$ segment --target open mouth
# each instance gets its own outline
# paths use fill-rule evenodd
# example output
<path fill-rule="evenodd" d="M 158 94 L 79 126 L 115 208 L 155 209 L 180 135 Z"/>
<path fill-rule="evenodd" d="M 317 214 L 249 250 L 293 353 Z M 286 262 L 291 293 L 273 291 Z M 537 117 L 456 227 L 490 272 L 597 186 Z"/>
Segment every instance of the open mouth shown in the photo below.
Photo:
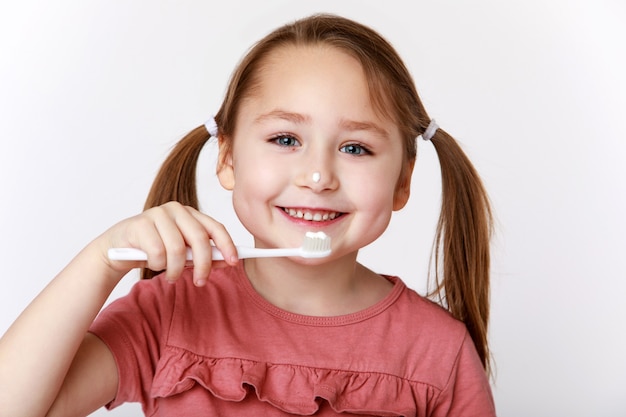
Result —
<path fill-rule="evenodd" d="M 312 210 L 297 208 L 291 208 L 281 207 L 282 210 L 291 217 L 292 217 L 309 221 L 320 222 L 333 220 L 343 215 L 345 213 L 330 211 L 316 210 Z"/>

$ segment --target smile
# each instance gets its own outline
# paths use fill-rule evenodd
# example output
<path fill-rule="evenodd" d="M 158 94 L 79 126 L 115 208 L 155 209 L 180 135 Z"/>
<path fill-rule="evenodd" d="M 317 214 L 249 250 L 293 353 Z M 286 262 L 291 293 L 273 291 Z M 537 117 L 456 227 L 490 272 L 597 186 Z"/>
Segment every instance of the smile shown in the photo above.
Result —
<path fill-rule="evenodd" d="M 326 211 L 310 210 L 303 209 L 287 208 L 283 207 L 282 210 L 290 216 L 296 218 L 317 222 L 333 220 L 343 214 L 339 212 Z"/>

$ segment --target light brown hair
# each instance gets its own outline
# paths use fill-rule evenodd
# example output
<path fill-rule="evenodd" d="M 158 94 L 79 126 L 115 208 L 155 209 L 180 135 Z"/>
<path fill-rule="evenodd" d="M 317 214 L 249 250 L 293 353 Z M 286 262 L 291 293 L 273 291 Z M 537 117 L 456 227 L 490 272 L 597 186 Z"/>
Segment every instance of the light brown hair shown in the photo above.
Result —
<path fill-rule="evenodd" d="M 253 94 L 258 85 L 265 58 L 277 48 L 288 46 L 308 46 L 325 45 L 335 47 L 357 59 L 364 69 L 373 103 L 381 115 L 388 117 L 398 125 L 405 144 L 404 150 L 403 173 L 414 163 L 417 153 L 417 137 L 425 131 L 431 120 L 418 96 L 412 77 L 394 48 L 375 31 L 354 21 L 337 16 L 324 14 L 311 16 L 283 26 L 270 33 L 251 48 L 233 73 L 222 105 L 215 117 L 219 130 L 222 151 L 228 153 L 232 144 L 227 141 L 233 137 L 238 112 L 242 101 Z M 431 140 L 439 157 L 442 179 L 442 207 L 436 231 L 433 254 L 435 287 L 429 296 L 434 297 L 458 319 L 465 323 L 485 369 L 489 369 L 489 351 L 488 344 L 490 251 L 489 246 L 492 224 L 490 204 L 481 180 L 472 164 L 456 141 L 442 129 L 438 129 Z M 196 165 L 201 149 L 210 136 L 202 125 L 194 130 L 178 142 L 162 166 L 152 186 L 145 205 L 145 210 L 173 200 L 198 209 L 195 177 Z M 144 278 L 152 277 L 155 273 L 145 269 Z M 401 173 L 400 178 L 409 178 Z"/>

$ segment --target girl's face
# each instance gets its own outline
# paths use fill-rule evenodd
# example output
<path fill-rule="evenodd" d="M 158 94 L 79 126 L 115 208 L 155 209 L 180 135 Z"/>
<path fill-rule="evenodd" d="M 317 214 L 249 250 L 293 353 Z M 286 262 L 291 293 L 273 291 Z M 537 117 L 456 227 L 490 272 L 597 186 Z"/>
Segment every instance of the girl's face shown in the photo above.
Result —
<path fill-rule="evenodd" d="M 408 186 L 397 190 L 403 157 L 403 146 L 399 131 L 392 121 L 379 116 L 371 103 L 366 78 L 358 61 L 336 48 L 319 47 L 285 47 L 272 52 L 262 67 L 258 89 L 242 103 L 238 117 L 230 155 L 221 155 L 218 177 L 223 186 L 233 191 L 233 206 L 240 220 L 252 234 L 258 247 L 299 247 L 307 231 L 323 231 L 332 238 L 333 258 L 355 253 L 381 235 L 389 223 L 392 211 L 402 208 L 408 199 Z M 314 173 L 319 173 L 319 181 L 314 181 Z"/>

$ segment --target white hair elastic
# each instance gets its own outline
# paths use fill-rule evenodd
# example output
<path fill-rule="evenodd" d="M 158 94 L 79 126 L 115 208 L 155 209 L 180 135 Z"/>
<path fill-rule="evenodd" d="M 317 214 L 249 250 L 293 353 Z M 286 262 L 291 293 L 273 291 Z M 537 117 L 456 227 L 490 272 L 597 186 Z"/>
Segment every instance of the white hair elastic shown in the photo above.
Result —
<path fill-rule="evenodd" d="M 431 119 L 430 123 L 425 131 L 421 136 L 423 140 L 428 141 L 432 139 L 436 132 L 439 127 L 435 121 L 434 119 Z"/>
<path fill-rule="evenodd" d="M 206 121 L 204 125 L 207 131 L 211 137 L 213 137 L 217 138 L 218 134 L 218 127 L 214 117 L 211 117 L 210 119 Z"/>
<path fill-rule="evenodd" d="M 319 172 L 315 172 L 312 174 L 312 178 L 313 182 L 318 183 L 321 179 L 321 174 Z"/>

